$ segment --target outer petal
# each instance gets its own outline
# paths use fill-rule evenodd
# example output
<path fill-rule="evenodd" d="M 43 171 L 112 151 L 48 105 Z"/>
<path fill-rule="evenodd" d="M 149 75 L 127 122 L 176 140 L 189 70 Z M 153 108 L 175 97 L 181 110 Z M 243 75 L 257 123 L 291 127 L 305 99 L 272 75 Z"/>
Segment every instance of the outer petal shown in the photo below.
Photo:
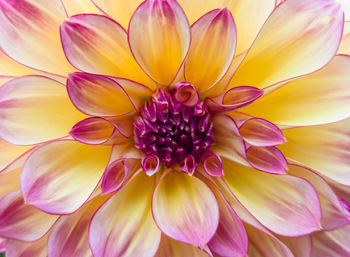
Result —
<path fill-rule="evenodd" d="M 331 231 L 323 231 L 316 233 L 312 235 L 313 243 L 312 257 L 326 256 L 339 257 L 350 256 L 350 224 L 339 229 Z"/>
<path fill-rule="evenodd" d="M 232 192 L 245 207 L 265 226 L 274 232 L 278 234 L 289 236 L 297 236 L 306 234 L 314 231 L 320 228 L 320 223 L 321 213 L 319 200 L 315 191 L 311 185 L 304 180 L 299 178 L 287 175 L 273 175 L 257 171 L 234 163 L 224 159 L 223 161 L 225 173 L 224 179 Z"/>
<path fill-rule="evenodd" d="M 44 237 L 43 236 L 40 240 L 33 242 L 26 242 L 14 240 L 7 240 L 6 245 L 6 256 L 9 257 L 33 257 L 31 256 L 40 257 L 47 257 L 47 246 L 46 248 L 47 240 L 47 236 Z"/>
<path fill-rule="evenodd" d="M 84 13 L 94 13 L 98 14 L 99 12 L 95 5 L 93 4 L 91 0 L 73 0 L 75 1 L 67 0 L 62 0 L 63 3 L 67 12 L 70 16 L 77 14 Z"/>
<path fill-rule="evenodd" d="M 146 0 L 136 10 L 130 22 L 129 29 L 129 44 L 135 58 L 141 67 L 149 76 L 160 84 L 167 85 L 171 83 L 175 77 L 180 67 L 183 62 L 189 48 L 191 35 L 189 25 L 183 10 L 175 0 Z"/>
<path fill-rule="evenodd" d="M 248 85 L 263 88 L 269 85 L 298 76 L 312 72 L 322 67 L 329 62 L 336 52 L 340 42 L 343 28 L 343 13 L 339 4 L 332 0 L 289 0 L 278 6 L 263 27 L 257 38 L 254 42 L 246 57 L 236 72 L 231 83 L 231 87 L 243 85 Z"/>
<path fill-rule="evenodd" d="M 54 223 L 58 217 L 54 215 L 50 215 L 39 210 L 33 206 L 28 204 L 24 203 L 23 197 L 20 191 L 16 191 L 9 194 L 0 200 L 0 236 L 3 237 L 18 240 L 29 241 L 33 241 L 37 240 L 43 236 L 51 227 Z"/>
<path fill-rule="evenodd" d="M 300 166 L 290 165 L 289 174 L 300 177 L 304 178 L 311 183 L 315 188 L 319 196 L 321 202 L 322 214 L 321 224 L 323 229 L 330 230 L 349 224 L 350 224 L 350 210 L 346 210 L 343 204 L 339 199 L 330 186 L 319 176 L 312 171 Z"/>
<path fill-rule="evenodd" d="M 115 116 L 127 114 L 135 110 L 133 104 L 126 91 L 115 81 L 107 77 L 85 73 L 71 73 L 67 82 L 67 88 L 70 99 L 77 108 L 88 115 L 97 116 Z"/>
<path fill-rule="evenodd" d="M 199 247 L 204 247 L 213 236 L 218 226 L 219 214 L 218 205 L 215 197 L 212 191 L 202 182 L 198 179 L 183 173 L 174 171 L 167 174 L 161 179 L 154 192 L 152 203 L 152 210 L 154 218 L 159 228 L 167 235 L 173 239 Z"/>
<path fill-rule="evenodd" d="M 57 223 L 55 225 L 50 233 L 48 241 L 48 255 L 51 257 L 92 257 L 92 253 L 89 246 L 88 235 L 88 230 L 90 221 L 94 213 L 99 206 L 106 200 L 106 196 L 104 197 L 99 197 L 95 198 L 85 205 L 75 213 L 71 215 L 65 216 L 61 216 Z"/>
<path fill-rule="evenodd" d="M 151 84 L 152 82 L 137 64 L 133 57 L 129 48 L 126 31 L 117 23 L 113 20 L 105 16 L 89 14 L 80 14 L 72 17 L 61 25 L 60 31 L 64 50 L 69 61 L 78 69 L 86 72 L 127 78 L 135 80 L 142 83 Z"/>
<path fill-rule="evenodd" d="M 0 171 L 1 171 L 9 165 L 20 156 L 33 147 L 29 146 L 19 146 L 10 144 L 5 141 L 1 139 L 0 140 L 0 147 L 1 151 L 0 158 Z"/>
<path fill-rule="evenodd" d="M 191 45 L 185 64 L 185 74 L 186 80 L 192 83 L 197 89 L 199 93 L 208 89 L 218 82 L 225 74 L 233 61 L 236 45 L 236 27 L 232 15 L 228 9 L 224 8 L 225 9 L 217 9 L 210 12 L 203 16 L 192 26 L 191 30 L 192 38 Z"/>
<path fill-rule="evenodd" d="M 48 78 L 39 76 L 27 76 L 12 80 L 0 88 L 0 137 L 13 144 L 26 145 L 34 144 L 50 140 L 61 137 L 67 136 L 71 127 L 85 116 L 75 109 L 70 101 L 65 88 L 62 84 Z"/>
<path fill-rule="evenodd" d="M 350 21 L 344 23 L 344 28 L 342 40 L 337 53 L 340 54 L 345 54 L 350 55 Z"/>
<path fill-rule="evenodd" d="M 120 191 L 109 199 L 96 213 L 92 220 L 89 231 L 89 237 L 91 248 L 95 257 L 115 257 L 119 256 L 128 257 L 141 256 L 145 257 L 150 256 L 154 256 L 158 248 L 161 235 L 152 218 L 151 211 L 151 203 L 152 191 L 154 180 L 141 173 Z"/>
<path fill-rule="evenodd" d="M 188 257 L 209 257 L 209 255 L 203 251 L 195 247 L 172 239 L 168 237 L 163 234 L 161 240 L 157 253 L 154 257 Z"/>
<path fill-rule="evenodd" d="M 295 257 L 286 245 L 285 245 L 275 237 L 259 230 L 251 226 L 246 225 L 246 231 L 247 229 L 250 244 L 249 245 L 248 257 L 263 257 L 267 256 L 272 257 Z M 307 256 L 302 256 L 305 257 Z"/>
<path fill-rule="evenodd" d="M 348 119 L 343 121 L 321 126 L 302 127 L 293 129 L 284 130 L 284 134 L 287 138 L 287 142 L 279 147 L 283 152 L 287 158 L 293 159 L 315 170 L 325 176 L 342 184 L 350 186 L 350 151 L 349 147 L 350 141 L 349 135 L 350 119 Z"/>
<path fill-rule="evenodd" d="M 8 55 L 15 60 L 23 64 L 36 69 L 65 76 L 69 72 L 75 69 L 67 61 L 62 50 L 58 30 L 60 24 L 66 17 L 66 13 L 60 0 L 54 0 L 50 1 L 42 0 L 5 0 L 0 2 L 0 46 L 4 51 Z"/>
<path fill-rule="evenodd" d="M 282 86 L 270 94 L 259 99 L 250 106 L 242 109 L 242 111 L 257 117 L 262 117 L 274 123 L 290 126 L 302 126 L 315 125 L 333 122 L 346 118 L 350 116 L 350 89 L 349 85 L 350 81 L 350 56 L 336 56 L 328 65 L 319 71 L 294 80 Z"/>
<path fill-rule="evenodd" d="M 69 214 L 75 211 L 87 200 L 94 190 L 98 183 L 108 162 L 111 151 L 111 147 L 107 146 L 91 146 L 72 141 L 57 141 L 40 147 L 32 153 L 24 165 L 21 177 L 21 188 L 27 202 L 49 213 Z"/>

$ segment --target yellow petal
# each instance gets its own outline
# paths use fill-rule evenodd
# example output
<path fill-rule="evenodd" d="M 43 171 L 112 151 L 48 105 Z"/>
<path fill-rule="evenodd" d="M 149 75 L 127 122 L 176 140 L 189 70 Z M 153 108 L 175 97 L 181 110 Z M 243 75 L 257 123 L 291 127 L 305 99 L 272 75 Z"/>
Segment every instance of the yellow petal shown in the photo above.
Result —
<path fill-rule="evenodd" d="M 0 158 L 0 171 L 2 170 L 9 165 L 15 160 L 27 151 L 33 147 L 29 146 L 19 146 L 8 143 L 2 139 L 0 139 L 0 147 L 1 151 Z"/>
<path fill-rule="evenodd" d="M 99 12 L 97 8 L 93 3 L 91 0 L 62 0 L 62 1 L 69 16 L 72 16 L 77 14 L 86 13 L 91 14 L 89 13 L 94 13 L 99 14 Z"/>
<path fill-rule="evenodd" d="M 35 72 L 26 67 L 15 61 L 11 58 L 7 56 L 4 52 L 0 50 L 0 75 L 3 76 L 18 76 L 25 75 L 34 74 Z"/>

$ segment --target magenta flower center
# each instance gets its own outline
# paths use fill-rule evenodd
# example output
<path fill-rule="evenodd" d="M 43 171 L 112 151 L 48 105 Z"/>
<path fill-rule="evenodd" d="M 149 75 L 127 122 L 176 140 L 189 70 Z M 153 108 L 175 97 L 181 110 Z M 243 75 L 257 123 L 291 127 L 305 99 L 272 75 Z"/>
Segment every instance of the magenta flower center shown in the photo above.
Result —
<path fill-rule="evenodd" d="M 164 90 L 159 89 L 148 102 L 145 103 L 139 114 L 134 121 L 134 127 L 135 143 L 136 147 L 148 156 L 154 156 L 158 157 L 160 162 L 164 163 L 167 168 L 171 167 L 175 164 L 184 165 L 186 166 L 191 165 L 196 166 L 204 154 L 210 151 L 210 147 L 215 141 L 213 134 L 213 125 L 210 118 L 210 114 L 204 102 L 200 100 L 196 91 L 193 86 L 186 82 L 180 82 L 171 93 Z"/>

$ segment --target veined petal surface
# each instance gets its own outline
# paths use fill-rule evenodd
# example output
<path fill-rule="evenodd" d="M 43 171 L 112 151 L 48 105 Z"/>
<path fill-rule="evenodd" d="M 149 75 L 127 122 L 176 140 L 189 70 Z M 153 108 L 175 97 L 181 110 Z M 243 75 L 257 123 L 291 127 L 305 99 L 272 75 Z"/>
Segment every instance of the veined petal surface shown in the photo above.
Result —
<path fill-rule="evenodd" d="M 155 81 L 163 85 L 168 85 L 173 81 L 181 66 L 189 49 L 191 34 L 189 25 L 186 17 L 180 5 L 174 0 L 146 0 L 138 7 L 130 21 L 128 34 L 130 47 L 136 60 L 144 71 Z"/>
<path fill-rule="evenodd" d="M 231 12 L 226 8 L 222 9 L 217 9 L 210 12 L 201 17 L 191 28 L 191 33 L 192 37 L 191 44 L 185 64 L 185 78 L 196 87 L 199 93 L 208 89 L 219 81 L 224 76 L 232 62 L 234 57 L 236 45 L 236 27 Z"/>
<path fill-rule="evenodd" d="M 298 236 L 310 233 L 320 228 L 321 211 L 320 204 L 317 194 L 313 187 L 305 180 L 295 177 L 287 175 L 273 175 L 254 170 L 240 165 L 226 159 L 223 159 L 225 174 L 224 179 L 231 191 L 244 206 L 265 226 L 275 233 L 288 236 Z"/>
<path fill-rule="evenodd" d="M 230 87 L 246 85 L 262 88 L 273 84 L 318 70 L 328 63 L 337 51 L 342 36 L 344 17 L 340 5 L 333 0 L 289 0 L 279 5 L 268 19 L 230 83 Z"/>
<path fill-rule="evenodd" d="M 198 179 L 181 172 L 170 172 L 164 176 L 156 187 L 153 195 L 152 206 L 152 210 L 154 218 L 159 228 L 168 236 L 176 240 L 199 247 L 204 247 L 212 237 L 217 229 L 219 218 L 219 213 L 218 204 L 214 194 L 206 184 Z"/>
<path fill-rule="evenodd" d="M 160 243 L 161 233 L 154 222 L 151 212 L 151 204 L 152 192 L 154 185 L 154 179 L 148 177 L 141 172 L 137 177 L 132 180 L 129 184 L 110 198 L 95 214 L 91 222 L 89 232 L 89 238 L 92 251 L 95 257 L 132 257 L 137 256 L 150 257 L 154 256 Z"/>
<path fill-rule="evenodd" d="M 65 58 L 61 45 L 59 34 L 59 25 L 66 17 L 66 13 L 61 0 L 52 0 L 48 1 L 44 0 L 2 0 L 0 4 L 0 46 L 6 54 L 20 63 L 36 69 L 42 71 L 65 76 L 74 69 Z"/>
<path fill-rule="evenodd" d="M 137 64 L 132 55 L 128 43 L 126 30 L 113 20 L 105 16 L 90 14 L 82 14 L 71 17 L 61 25 L 60 30 L 64 50 L 68 59 L 76 68 L 85 72 L 107 75 L 132 79 L 145 84 L 151 84 L 152 82 Z"/>
<path fill-rule="evenodd" d="M 49 213 L 68 214 L 74 212 L 83 205 L 96 188 L 100 180 L 108 162 L 111 152 L 111 146 L 94 146 L 82 144 L 74 141 L 56 141 L 42 146 L 33 152 L 27 160 L 23 168 L 21 176 L 21 186 L 26 202 L 30 203 L 44 211 Z"/>
<path fill-rule="evenodd" d="M 23 76 L 10 81 L 0 88 L 0 137 L 13 144 L 24 145 L 28 145 L 35 144 L 50 140 L 67 136 L 72 126 L 86 116 L 75 109 L 67 94 L 66 89 L 63 85 L 51 79 L 40 76 Z"/>

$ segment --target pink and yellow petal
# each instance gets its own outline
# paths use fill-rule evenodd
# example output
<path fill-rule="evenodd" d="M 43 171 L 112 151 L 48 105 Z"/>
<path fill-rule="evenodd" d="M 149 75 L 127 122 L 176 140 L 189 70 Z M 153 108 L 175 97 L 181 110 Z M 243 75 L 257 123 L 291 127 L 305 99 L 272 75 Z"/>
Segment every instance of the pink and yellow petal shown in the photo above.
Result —
<path fill-rule="evenodd" d="M 192 37 L 191 44 L 185 64 L 185 78 L 196 87 L 198 92 L 200 93 L 207 90 L 214 85 L 224 76 L 231 64 L 235 55 L 236 41 L 236 27 L 231 12 L 226 8 L 222 9 L 217 9 L 210 12 L 201 17 L 191 28 L 191 33 Z"/>
<path fill-rule="evenodd" d="M 65 216 L 61 216 L 55 225 L 50 232 L 48 240 L 48 255 L 51 257 L 91 257 L 92 253 L 89 246 L 88 235 L 88 230 L 91 219 L 94 213 L 101 204 L 108 198 L 104 196 L 102 197 L 97 197 L 93 199 L 82 207 L 76 212 L 74 214 Z"/>
<path fill-rule="evenodd" d="M 47 257 L 48 254 L 47 249 L 47 236 L 45 236 L 40 239 L 34 242 L 26 242 L 14 240 L 7 240 L 6 243 L 6 256 L 11 257 L 33 257 L 31 256 L 40 257 Z"/>
<path fill-rule="evenodd" d="M 277 7 L 264 25 L 242 63 L 236 72 L 230 84 L 230 87 L 248 85 L 263 88 L 270 85 L 299 76 L 313 72 L 321 68 L 329 62 L 336 52 L 338 48 L 342 34 L 344 18 L 343 13 L 339 4 L 332 0 L 307 0 L 303 1 L 295 0 L 290 0 L 283 3 Z"/>
<path fill-rule="evenodd" d="M 346 120 L 324 125 L 318 126 L 303 127 L 285 130 L 284 129 L 284 134 L 287 139 L 287 142 L 279 147 L 286 157 L 299 162 L 315 170 L 322 175 L 342 184 L 349 186 L 350 184 L 350 172 L 349 167 L 350 161 L 350 155 L 349 146 L 350 140 L 348 135 L 349 133 L 350 119 L 346 119 Z"/>
<path fill-rule="evenodd" d="M 8 143 L 2 139 L 0 139 L 0 147 L 1 151 L 0 158 L 0 171 L 1 171 L 9 165 L 19 157 L 26 152 L 32 148 L 31 146 L 19 146 Z"/>
<path fill-rule="evenodd" d="M 111 152 L 111 146 L 94 146 L 82 144 L 74 141 L 57 141 L 42 146 L 33 152 L 25 163 L 21 176 L 21 187 L 26 201 L 40 209 L 49 213 L 68 214 L 74 212 L 83 205 L 94 191 L 98 184 L 107 165 Z"/>
<path fill-rule="evenodd" d="M 307 236 L 293 237 L 288 237 L 278 236 L 278 239 L 286 245 L 290 250 L 293 253 L 294 257 L 311 257 L 312 251 L 312 239 L 310 235 L 305 235 Z"/>
<path fill-rule="evenodd" d="M 176 240 L 199 247 L 203 247 L 207 244 L 214 234 L 217 228 L 219 220 L 219 211 L 217 201 L 213 193 L 208 186 L 197 178 L 193 177 L 181 172 L 169 172 L 164 176 L 156 187 L 153 195 L 152 204 L 152 210 L 155 221 L 160 229 L 168 236 Z"/>
<path fill-rule="evenodd" d="M 138 7 L 130 21 L 128 36 L 130 47 L 135 58 L 142 69 L 155 81 L 163 85 L 168 85 L 173 81 L 179 70 L 187 54 L 189 48 L 191 35 L 190 28 L 186 17 L 182 9 L 175 0 L 146 0 Z"/>
<path fill-rule="evenodd" d="M 348 86 L 350 82 L 350 56 L 336 56 L 329 64 L 322 69 L 311 74 L 293 80 L 277 89 L 271 93 L 257 100 L 253 104 L 242 109 L 242 111 L 251 115 L 264 118 L 275 124 L 290 126 L 306 126 L 323 124 L 338 121 L 346 118 L 350 116 L 350 87 Z"/>
<path fill-rule="evenodd" d="M 25 75 L 34 74 L 35 72 L 24 66 L 20 64 L 8 56 L 1 50 L 0 51 L 0 74 L 2 77 L 5 76 L 20 76 Z"/>
<path fill-rule="evenodd" d="M 155 224 L 152 217 L 151 210 L 151 201 L 154 184 L 154 179 L 147 177 L 145 174 L 141 173 L 136 177 L 125 187 L 110 198 L 95 214 L 91 222 L 89 230 L 89 240 L 92 251 L 95 257 L 103 257 L 107 256 L 120 257 L 118 256 L 128 257 L 139 256 L 150 257 L 154 256 L 160 243 L 161 233 Z"/>
<path fill-rule="evenodd" d="M 126 31 L 117 23 L 113 20 L 105 16 L 92 14 L 82 14 L 71 17 L 61 25 L 60 30 L 63 47 L 67 58 L 76 68 L 85 72 L 107 75 L 132 79 L 145 84 L 152 86 L 152 82 L 137 64 L 133 57 L 129 48 Z"/>
<path fill-rule="evenodd" d="M 55 222 L 59 216 L 48 214 L 39 210 L 33 206 L 29 204 L 25 203 L 22 195 L 20 191 L 16 191 L 7 195 L 0 200 L 0 236 L 6 238 L 25 241 L 33 241 L 37 240 L 46 234 Z"/>
<path fill-rule="evenodd" d="M 23 145 L 35 144 L 46 141 L 67 136 L 72 126 L 77 122 L 86 116 L 76 110 L 70 101 L 65 88 L 63 85 L 51 79 L 40 76 L 24 76 L 10 81 L 0 88 L 0 120 L 1 124 L 0 131 L 0 136 L 7 141 L 14 144 Z"/>
<path fill-rule="evenodd" d="M 252 213 L 261 223 L 272 231 L 278 234 L 290 236 L 297 236 L 306 234 L 318 230 L 320 227 L 321 211 L 320 204 L 317 194 L 313 187 L 306 181 L 297 177 L 286 175 L 273 175 L 254 170 L 224 159 L 223 161 L 225 173 L 224 179 L 231 191 L 248 211 Z"/>
<path fill-rule="evenodd" d="M 66 13 L 61 0 L 55 0 L 49 1 L 43 0 L 20 0 L 16 1 L 7 0 L 0 2 L 0 27 L 1 29 L 0 46 L 6 54 L 18 62 L 35 69 L 46 72 L 65 76 L 74 69 L 65 58 L 61 45 L 61 41 L 59 36 L 58 29 L 60 24 L 66 17 Z"/>

